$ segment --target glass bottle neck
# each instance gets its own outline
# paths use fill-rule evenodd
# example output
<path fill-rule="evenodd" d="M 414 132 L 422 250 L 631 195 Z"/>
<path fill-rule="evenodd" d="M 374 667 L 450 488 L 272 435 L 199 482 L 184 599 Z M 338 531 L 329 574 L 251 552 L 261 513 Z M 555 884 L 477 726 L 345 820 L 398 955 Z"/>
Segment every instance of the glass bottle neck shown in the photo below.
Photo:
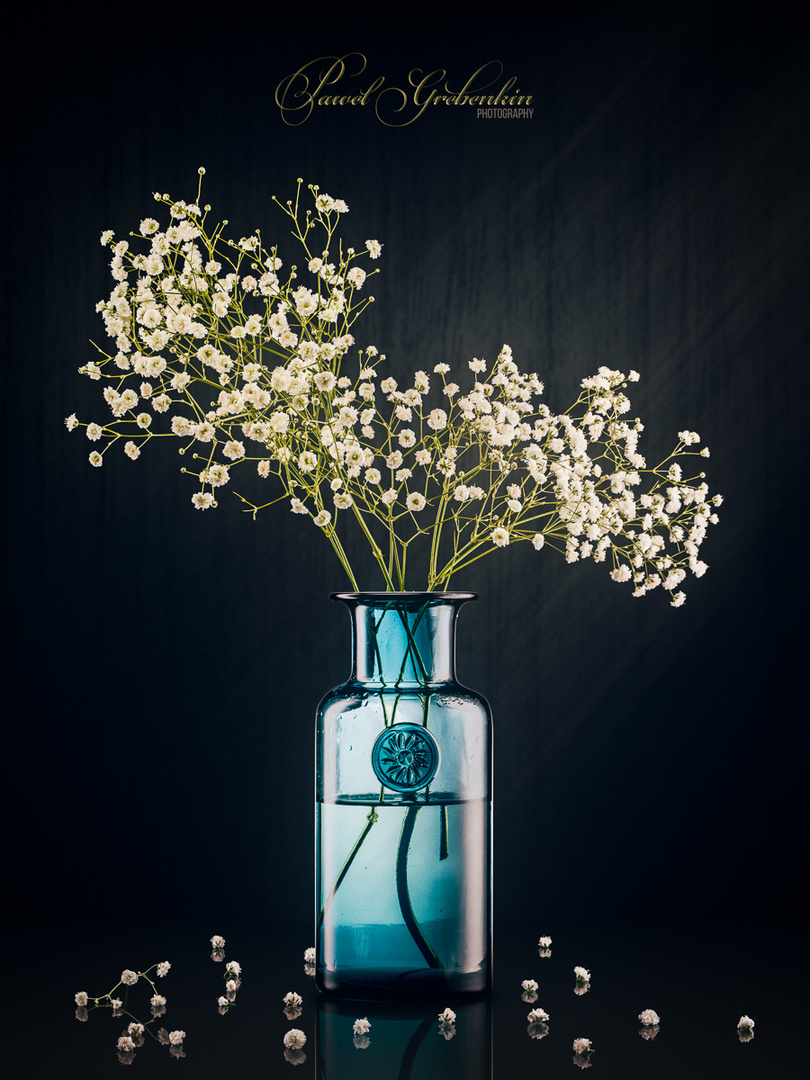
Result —
<path fill-rule="evenodd" d="M 455 627 L 458 608 L 467 600 L 475 598 L 475 594 L 463 593 L 387 593 L 365 594 L 334 594 L 333 598 L 342 600 L 349 606 L 353 622 L 354 657 L 352 678 L 356 681 L 395 689 L 455 681 Z"/>

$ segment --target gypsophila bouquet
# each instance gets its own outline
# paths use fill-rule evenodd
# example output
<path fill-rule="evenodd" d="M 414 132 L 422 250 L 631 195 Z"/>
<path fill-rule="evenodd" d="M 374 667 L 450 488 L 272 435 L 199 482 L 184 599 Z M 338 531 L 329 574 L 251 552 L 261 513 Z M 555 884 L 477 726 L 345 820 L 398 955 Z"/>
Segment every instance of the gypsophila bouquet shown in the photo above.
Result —
<path fill-rule="evenodd" d="M 276 203 L 287 216 L 305 256 L 307 280 L 301 282 L 296 265 L 285 271 L 276 246 L 265 247 L 259 232 L 237 241 L 224 237 L 225 222 L 208 226 L 209 207 L 178 201 L 157 193 L 154 199 L 168 211 L 168 225 L 145 217 L 133 244 L 104 232 L 115 287 L 98 308 L 113 345 L 79 371 L 100 382 L 110 414 L 105 423 L 65 420 L 69 430 L 84 426 L 95 467 L 118 442 L 133 461 L 155 440 L 176 439 L 194 489 L 190 500 L 199 511 L 217 506 L 218 492 L 247 471 L 264 481 L 274 476 L 281 486 L 265 500 L 235 492 L 250 513 L 286 498 L 293 514 L 308 518 L 332 544 L 355 591 L 359 587 L 340 538 L 354 522 L 370 545 L 387 590 L 405 589 L 409 548 L 421 546 L 428 560 L 426 590 L 446 589 L 452 576 L 494 550 L 522 541 L 558 549 L 569 563 L 587 559 L 607 564 L 612 580 L 630 583 L 635 597 L 661 586 L 676 607 L 685 601 L 681 585 L 689 571 L 700 577 L 707 568 L 698 551 L 722 498 L 710 495 L 702 472 L 692 475 L 687 460 L 710 455 L 695 432 L 681 431 L 672 453 L 652 467 L 638 450 L 643 423 L 629 417 L 628 385 L 640 377 L 603 367 L 582 382 L 580 396 L 559 415 L 540 401 L 544 386 L 536 374 L 523 374 L 505 344 L 493 363 L 475 358 L 458 374 L 445 362 L 415 373 L 404 386 L 380 370 L 384 358 L 372 344 L 358 349 L 350 329 L 373 298 L 364 289 L 372 273 L 361 265 L 380 256 L 381 244 L 369 239 L 357 251 L 336 236 L 346 204 L 309 185 L 312 206 L 305 210 L 301 179 L 294 200 Z"/>

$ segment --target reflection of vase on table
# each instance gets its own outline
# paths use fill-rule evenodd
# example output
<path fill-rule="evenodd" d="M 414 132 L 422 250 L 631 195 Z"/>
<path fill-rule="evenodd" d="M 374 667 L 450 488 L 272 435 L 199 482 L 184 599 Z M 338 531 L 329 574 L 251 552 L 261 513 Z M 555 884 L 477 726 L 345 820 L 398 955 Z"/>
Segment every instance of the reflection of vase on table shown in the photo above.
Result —
<path fill-rule="evenodd" d="M 325 992 L 352 998 L 486 992 L 491 982 L 491 730 L 489 710 L 484 699 L 455 682 L 454 645 L 456 612 L 474 593 L 344 593 L 335 595 L 351 608 L 354 634 L 354 664 L 350 680 L 324 697 L 318 712 L 317 792 L 318 806 L 318 869 L 317 984 Z"/>
<path fill-rule="evenodd" d="M 492 1080 L 492 1014 L 491 997 L 457 1004 L 455 1023 L 441 1023 L 438 1008 L 416 1002 L 366 1002 L 358 1009 L 358 1003 L 328 999 L 320 996 L 317 1003 L 315 1044 L 318 1080 L 392 1080 L 405 1077 L 415 1080 L 456 1080 Z M 358 1014 L 369 1023 L 365 1035 L 356 1035 Z"/>

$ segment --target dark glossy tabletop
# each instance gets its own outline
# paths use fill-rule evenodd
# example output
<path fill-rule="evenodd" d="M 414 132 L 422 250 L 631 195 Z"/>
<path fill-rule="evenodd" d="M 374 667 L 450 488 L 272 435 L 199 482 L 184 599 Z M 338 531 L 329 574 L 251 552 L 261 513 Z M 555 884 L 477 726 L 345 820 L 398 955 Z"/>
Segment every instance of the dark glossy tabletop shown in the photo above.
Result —
<path fill-rule="evenodd" d="M 410 1080 L 572 1076 L 585 1066 L 607 1080 L 667 1080 L 671 1077 L 800 1080 L 809 1074 L 803 1035 L 809 1002 L 805 974 L 808 952 L 808 926 L 764 924 L 611 924 L 499 926 L 495 932 L 495 989 L 488 1000 L 464 1004 L 431 1002 L 400 1008 L 365 1002 L 334 1004 L 319 996 L 303 956 L 312 936 L 306 925 L 107 924 L 7 924 L 7 969 L 12 997 L 5 1010 L 5 1055 L 14 1076 L 100 1079 L 121 1074 L 117 1043 L 131 1021 L 148 1025 L 142 1045 L 123 1061 L 141 1075 L 204 1078 L 317 1077 L 321 1080 Z M 167 976 L 154 982 L 167 1003 L 164 1015 L 151 1019 L 151 988 L 141 979 L 124 996 L 127 1015 L 113 1016 L 110 1008 L 90 1009 L 84 1019 L 73 998 L 82 989 L 95 998 L 111 991 L 125 968 L 141 972 L 164 959 L 172 964 Z M 226 993 L 223 961 L 212 960 L 211 935 L 225 936 L 224 957 L 239 962 L 242 978 L 232 1006 L 221 1012 L 216 1001 Z M 181 1056 L 158 1038 L 159 1029 L 185 1032 Z M 306 1035 L 303 1049 L 285 1053 L 284 1035 L 295 1027 Z M 302 996 L 300 1015 L 285 1016 L 283 997 L 291 990 Z M 546 1034 L 528 1024 L 528 1012 L 537 1007 L 549 1014 Z M 586 992 L 575 992 L 574 966 L 585 967 L 592 976 Z M 741 1039 L 736 1026 L 742 1014 L 755 1020 L 753 1038 Z M 437 1015 L 445 1003 L 456 1012 L 455 1026 L 442 1030 Z M 572 1047 L 575 1038 L 591 1039 L 591 1056 L 575 1058 Z M 649 1008 L 660 1016 L 658 1031 L 644 1027 L 638 1015 Z M 371 1026 L 366 1037 L 354 1038 L 353 1022 L 366 1017 Z M 551 955 L 539 955 L 538 936 L 552 936 Z M 536 998 L 520 986 L 527 978 L 538 982 Z"/>

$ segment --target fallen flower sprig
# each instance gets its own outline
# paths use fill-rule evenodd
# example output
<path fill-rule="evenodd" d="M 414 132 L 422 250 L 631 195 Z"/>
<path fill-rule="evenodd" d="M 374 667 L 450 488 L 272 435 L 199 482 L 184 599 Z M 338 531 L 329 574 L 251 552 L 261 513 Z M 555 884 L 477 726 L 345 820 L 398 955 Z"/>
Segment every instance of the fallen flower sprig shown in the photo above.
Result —
<path fill-rule="evenodd" d="M 74 999 L 77 1006 L 75 1018 L 86 1022 L 91 1011 L 98 1008 L 111 1008 L 113 1016 L 129 1016 L 131 1021 L 125 1032 L 118 1038 L 117 1047 L 119 1058 L 123 1063 L 131 1063 L 135 1050 L 143 1045 L 145 1035 L 149 1035 L 160 1043 L 168 1045 L 174 1056 L 184 1056 L 183 1047 L 185 1032 L 177 1031 L 169 1033 L 164 1028 L 155 1033 L 150 1030 L 150 1025 L 166 1011 L 166 998 L 158 992 L 150 973 L 154 970 L 156 979 L 168 975 L 171 965 L 167 960 L 153 965 L 144 971 L 124 970 L 119 980 L 110 991 L 96 998 L 83 991 L 77 992 Z M 154 990 L 150 1000 L 152 1017 L 144 1024 L 125 1008 L 125 1001 L 128 997 L 129 988 L 135 986 L 141 978 Z M 124 1000 L 113 996 L 123 987 Z"/>

